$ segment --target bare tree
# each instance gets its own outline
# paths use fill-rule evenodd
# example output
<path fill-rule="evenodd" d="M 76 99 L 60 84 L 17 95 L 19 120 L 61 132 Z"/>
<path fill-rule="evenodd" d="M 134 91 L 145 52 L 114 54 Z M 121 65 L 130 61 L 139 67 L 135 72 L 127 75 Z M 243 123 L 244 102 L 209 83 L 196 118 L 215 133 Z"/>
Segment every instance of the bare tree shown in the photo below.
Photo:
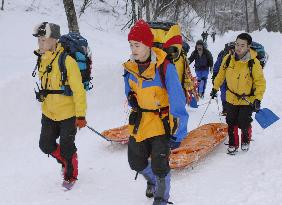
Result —
<path fill-rule="evenodd" d="M 70 32 L 75 32 L 79 33 L 79 27 L 78 25 L 76 13 L 74 5 L 73 0 L 63 0 L 63 2 L 67 18 L 68 22 L 68 27 Z"/>
<path fill-rule="evenodd" d="M 83 14 L 88 7 L 92 4 L 92 0 L 84 0 L 84 1 L 79 13 L 79 17 Z"/>
<path fill-rule="evenodd" d="M 2 3 L 1 10 L 4 10 L 4 0 L 2 0 Z"/>
<path fill-rule="evenodd" d="M 148 21 L 152 20 L 151 19 L 150 15 L 151 17 L 150 12 L 150 1 L 149 0 L 145 0 L 144 4 L 145 2 L 146 16 L 146 20 Z"/>
<path fill-rule="evenodd" d="M 279 6 L 278 1 L 279 0 L 275 0 L 276 13 L 277 17 L 278 24 L 280 33 L 282 32 L 282 24 L 280 16 L 281 15 Z"/>
<path fill-rule="evenodd" d="M 256 28 L 255 29 L 261 30 L 259 17 L 258 14 L 257 4 L 257 0 L 254 0 L 253 10 L 254 8 L 253 13 L 254 11 L 254 23 Z"/>
<path fill-rule="evenodd" d="M 136 11 L 136 7 L 135 0 L 131 0 L 132 8 L 132 16 L 133 22 L 134 24 L 137 20 Z"/>
<path fill-rule="evenodd" d="M 250 32 L 249 25 L 248 12 L 248 4 L 247 0 L 243 0 L 245 1 L 245 10 L 246 24 L 247 28 L 246 26 L 247 32 Z"/>

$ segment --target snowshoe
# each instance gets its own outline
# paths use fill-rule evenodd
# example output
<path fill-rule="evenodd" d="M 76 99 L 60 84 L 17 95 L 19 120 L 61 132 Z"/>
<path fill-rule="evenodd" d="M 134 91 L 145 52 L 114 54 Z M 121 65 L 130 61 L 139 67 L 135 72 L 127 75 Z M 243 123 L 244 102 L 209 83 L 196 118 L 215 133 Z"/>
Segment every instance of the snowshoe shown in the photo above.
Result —
<path fill-rule="evenodd" d="M 242 143 L 241 146 L 241 150 L 247 152 L 249 149 L 250 144 L 248 143 Z"/>
<path fill-rule="evenodd" d="M 155 185 L 148 182 L 147 181 L 146 195 L 146 197 L 151 198 L 155 195 L 154 194 Z"/>
<path fill-rule="evenodd" d="M 238 148 L 234 146 L 229 146 L 227 149 L 227 154 L 231 155 L 235 155 L 238 151 Z"/>

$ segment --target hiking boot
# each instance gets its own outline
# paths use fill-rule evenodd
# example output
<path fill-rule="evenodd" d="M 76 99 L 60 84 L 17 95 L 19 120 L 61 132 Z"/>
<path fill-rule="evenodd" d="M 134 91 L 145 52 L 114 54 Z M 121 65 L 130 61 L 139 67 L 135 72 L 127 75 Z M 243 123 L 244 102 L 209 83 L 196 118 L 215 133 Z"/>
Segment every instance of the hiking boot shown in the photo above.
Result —
<path fill-rule="evenodd" d="M 248 143 L 243 142 L 241 145 L 241 150 L 247 152 L 249 149 L 250 144 Z"/>
<path fill-rule="evenodd" d="M 236 153 L 237 151 L 238 153 L 238 148 L 234 146 L 229 146 L 227 149 L 227 154 L 231 155 L 235 155 Z"/>
<path fill-rule="evenodd" d="M 146 197 L 151 198 L 154 196 L 155 185 L 148 182 L 147 181 L 146 195 Z"/>

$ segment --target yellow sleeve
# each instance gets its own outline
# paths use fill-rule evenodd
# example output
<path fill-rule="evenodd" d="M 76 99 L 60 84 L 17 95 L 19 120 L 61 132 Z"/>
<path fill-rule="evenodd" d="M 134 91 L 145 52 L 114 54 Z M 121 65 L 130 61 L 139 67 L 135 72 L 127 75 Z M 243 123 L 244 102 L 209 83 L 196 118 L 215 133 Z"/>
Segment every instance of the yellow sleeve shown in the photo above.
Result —
<path fill-rule="evenodd" d="M 74 59 L 69 56 L 67 56 L 65 61 L 67 72 L 67 77 L 69 85 L 73 93 L 73 98 L 75 105 L 75 109 L 76 117 L 85 117 L 86 115 L 87 104 L 86 103 L 86 92 L 82 83 L 82 79 L 80 71 L 77 63 Z"/>
<path fill-rule="evenodd" d="M 264 77 L 263 70 L 260 64 L 259 60 L 255 59 L 255 65 L 254 63 L 252 72 L 253 80 L 255 82 L 253 82 L 255 90 L 254 96 L 255 94 L 255 99 L 257 99 L 261 101 L 263 99 L 263 95 L 266 89 L 266 82 Z"/>
<path fill-rule="evenodd" d="M 229 55 L 226 55 L 223 59 L 218 73 L 214 81 L 214 86 L 212 87 L 218 91 L 220 87 L 224 81 L 225 80 L 226 72 L 225 64 L 227 59 Z"/>

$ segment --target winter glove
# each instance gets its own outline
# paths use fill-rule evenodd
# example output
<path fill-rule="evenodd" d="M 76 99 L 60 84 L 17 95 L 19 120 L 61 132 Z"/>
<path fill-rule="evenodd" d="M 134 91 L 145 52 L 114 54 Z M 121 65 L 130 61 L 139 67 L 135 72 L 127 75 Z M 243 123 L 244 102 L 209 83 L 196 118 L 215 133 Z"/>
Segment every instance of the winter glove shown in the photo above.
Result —
<path fill-rule="evenodd" d="M 253 110 L 254 112 L 258 112 L 260 110 L 261 104 L 260 100 L 256 99 L 255 99 L 253 103 Z"/>
<path fill-rule="evenodd" d="M 181 143 L 182 142 L 175 142 L 174 140 L 170 139 L 169 144 L 170 149 L 173 150 L 179 147 Z"/>
<path fill-rule="evenodd" d="M 85 117 L 77 117 L 75 122 L 75 126 L 79 128 L 80 129 L 86 126 L 87 125 L 87 121 L 86 121 Z"/>
<path fill-rule="evenodd" d="M 127 99 L 131 107 L 135 110 L 137 110 L 139 106 L 135 95 L 135 92 L 131 91 L 130 91 L 127 97 Z"/>
<path fill-rule="evenodd" d="M 210 95 L 213 100 L 216 96 L 217 98 L 217 90 L 213 88 L 210 94 Z"/>

